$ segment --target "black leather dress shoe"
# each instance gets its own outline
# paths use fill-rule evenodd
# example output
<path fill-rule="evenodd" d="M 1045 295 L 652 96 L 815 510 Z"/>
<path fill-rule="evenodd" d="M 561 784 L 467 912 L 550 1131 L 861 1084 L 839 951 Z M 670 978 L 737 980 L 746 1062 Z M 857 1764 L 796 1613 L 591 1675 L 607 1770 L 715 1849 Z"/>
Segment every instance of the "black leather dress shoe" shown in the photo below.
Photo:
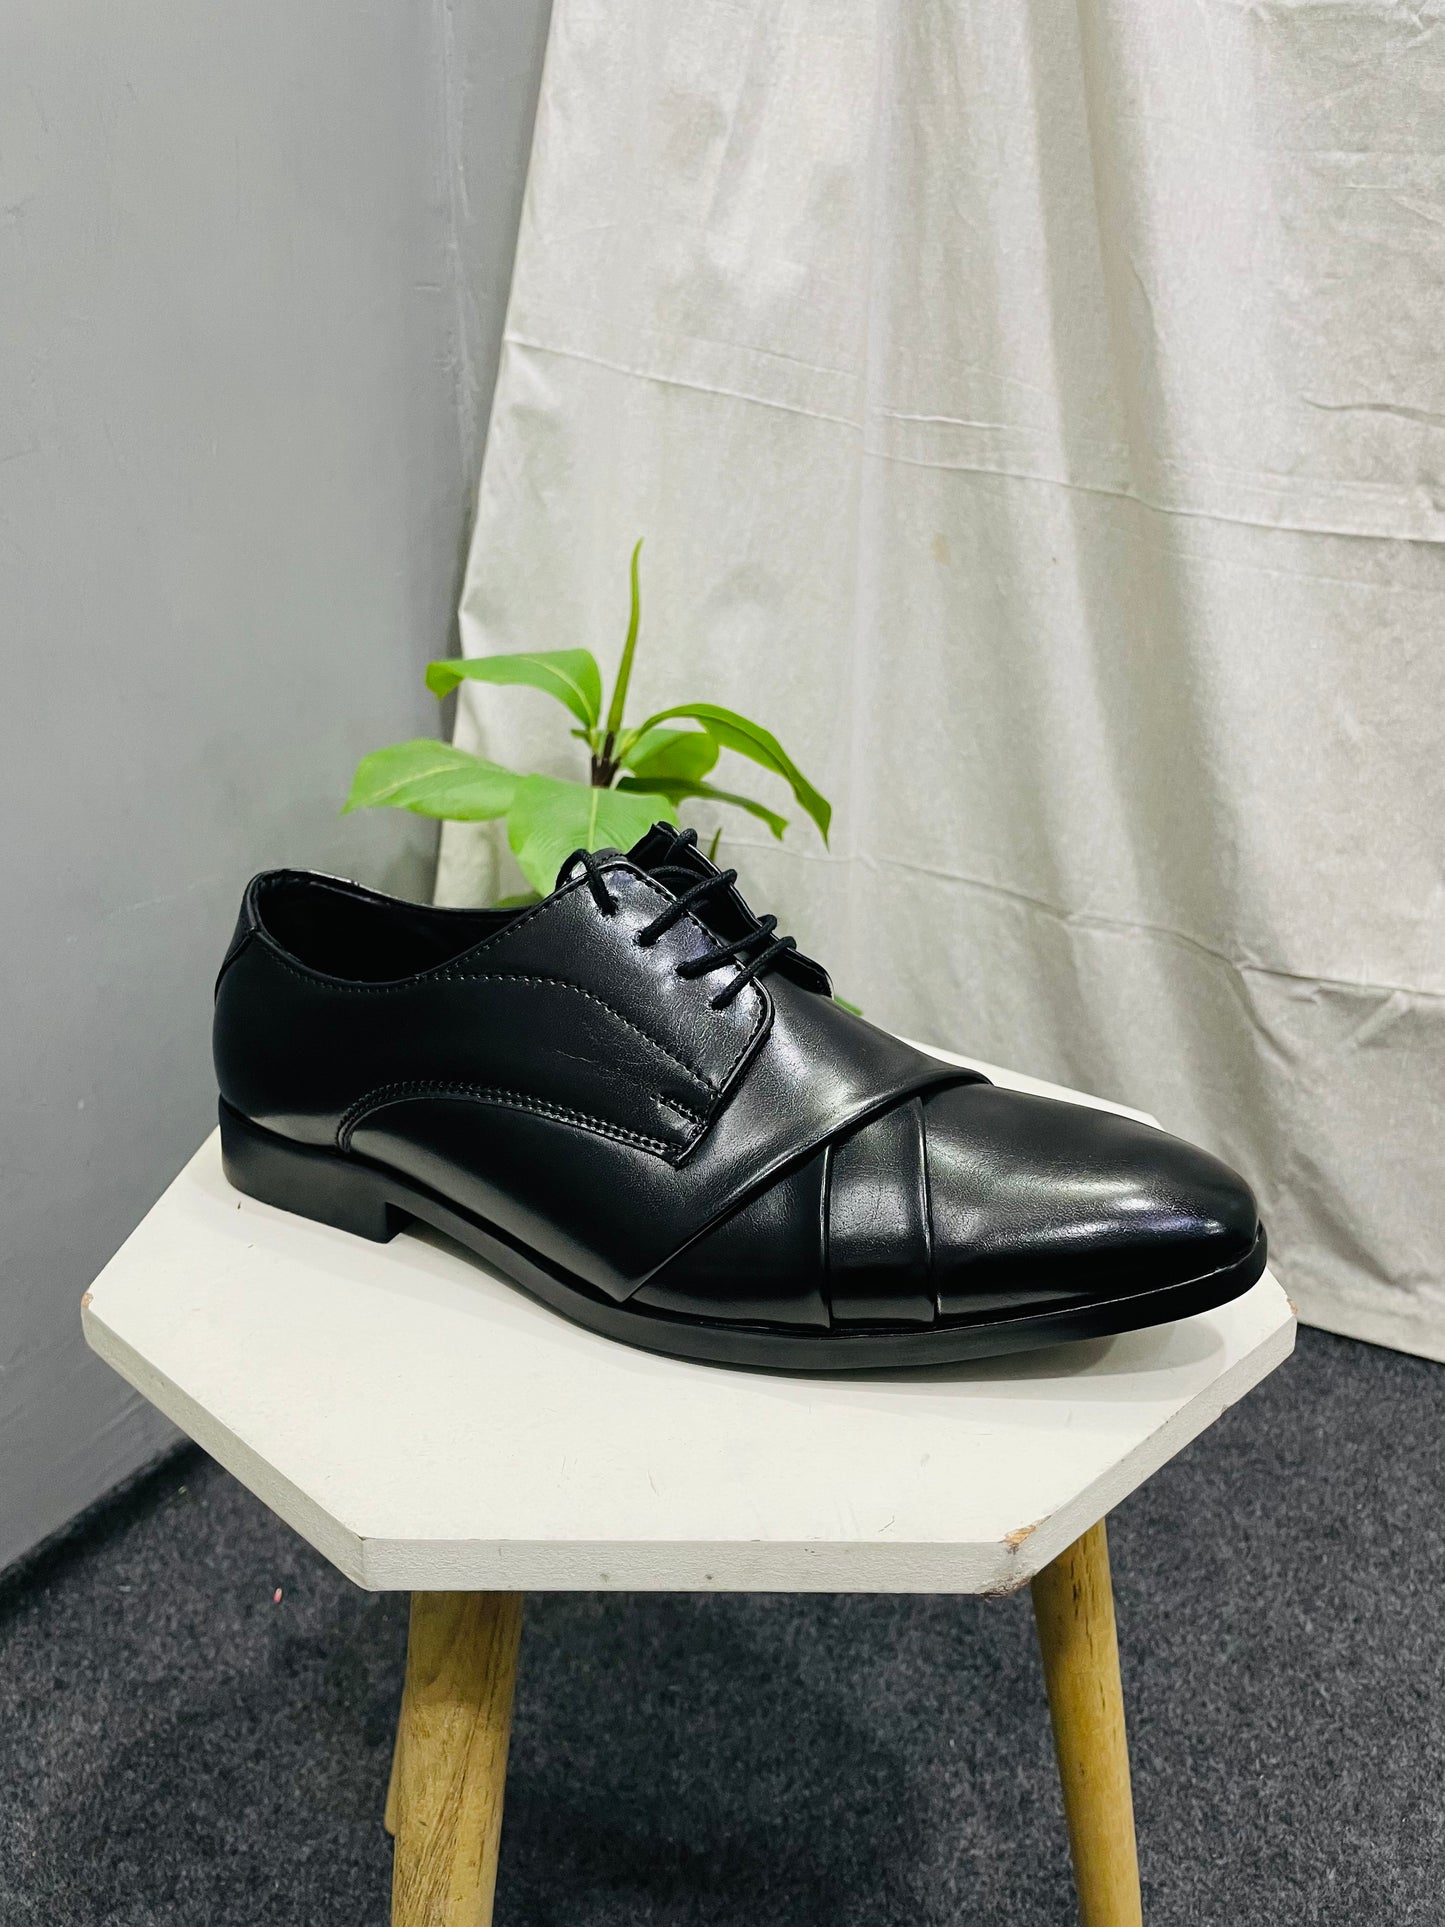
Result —
<path fill-rule="evenodd" d="M 1149 1325 L 1208 1309 L 1244 1291 L 1265 1267 L 1265 1239 L 1249 1188 L 1224 1164 L 1186 1143 L 1119 1115 L 1015 1093 L 919 1052 L 834 1003 L 826 973 L 754 913 L 687 834 L 659 824 L 631 852 L 571 857 L 552 896 L 524 911 L 441 909 L 394 900 L 337 879 L 282 870 L 251 883 L 217 988 L 215 1043 L 225 1167 L 237 1188 L 271 1203 L 382 1241 L 416 1218 L 443 1229 L 557 1310 L 601 1333 L 661 1352 L 721 1362 L 820 1370 L 950 1361 Z"/>

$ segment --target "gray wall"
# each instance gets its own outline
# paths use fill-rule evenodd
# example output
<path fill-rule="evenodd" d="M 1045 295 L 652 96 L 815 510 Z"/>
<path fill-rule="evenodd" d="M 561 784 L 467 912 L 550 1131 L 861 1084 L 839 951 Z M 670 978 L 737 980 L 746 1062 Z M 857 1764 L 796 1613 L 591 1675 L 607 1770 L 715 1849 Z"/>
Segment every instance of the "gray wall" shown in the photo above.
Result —
<path fill-rule="evenodd" d="M 404 892 L 428 889 L 434 835 L 411 818 L 337 816 L 355 758 L 373 745 L 438 726 L 420 665 L 451 646 L 452 612 L 513 243 L 546 22 L 545 0 L 475 0 L 461 11 L 376 0 L 253 0 L 248 6 L 200 7 L 182 0 L 10 0 L 0 25 L 0 1229 L 0 1567 L 169 1443 L 169 1430 L 83 1349 L 77 1323 L 80 1294 L 213 1122 L 208 1033 L 210 985 L 246 877 L 277 861 L 336 869 Z"/>

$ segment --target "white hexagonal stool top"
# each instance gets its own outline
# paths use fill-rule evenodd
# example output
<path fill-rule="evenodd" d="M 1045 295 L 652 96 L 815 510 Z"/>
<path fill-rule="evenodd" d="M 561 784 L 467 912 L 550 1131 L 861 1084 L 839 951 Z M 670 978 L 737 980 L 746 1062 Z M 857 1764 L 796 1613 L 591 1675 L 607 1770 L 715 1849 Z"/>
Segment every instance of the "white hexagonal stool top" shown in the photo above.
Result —
<path fill-rule="evenodd" d="M 1008 1592 L 1022 1585 L 1288 1356 L 1295 1336 L 1292 1308 L 1270 1273 L 1231 1305 L 1166 1327 L 963 1366 L 819 1378 L 740 1371 L 646 1355 L 571 1325 L 438 1235 L 419 1229 L 380 1246 L 241 1197 L 224 1180 L 213 1134 L 105 1269 L 85 1301 L 85 1334 L 95 1350 L 348 1576 L 364 1588 L 428 1590 L 628 1589 Z M 1091 1103 L 1079 1094 L 980 1064 L 997 1083 Z"/>

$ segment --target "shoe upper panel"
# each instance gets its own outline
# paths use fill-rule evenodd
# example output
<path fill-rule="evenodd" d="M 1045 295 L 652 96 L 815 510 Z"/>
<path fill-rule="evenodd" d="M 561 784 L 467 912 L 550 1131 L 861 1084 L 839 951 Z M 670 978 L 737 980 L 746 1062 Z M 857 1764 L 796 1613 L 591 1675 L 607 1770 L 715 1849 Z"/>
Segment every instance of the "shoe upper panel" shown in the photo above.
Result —
<path fill-rule="evenodd" d="M 773 1023 L 707 1128 L 681 1160 L 667 1160 L 639 1141 L 618 1138 L 533 1107 L 398 1094 L 373 1107 L 350 1132 L 352 1149 L 442 1192 L 615 1298 L 624 1298 L 761 1190 L 849 1127 L 911 1094 L 977 1075 L 928 1057 L 818 996 L 781 979 L 772 981 Z M 807 1236 L 818 1240 L 822 1226 L 810 1219 Z"/>
<path fill-rule="evenodd" d="M 395 981 L 376 982 L 310 970 L 261 933 L 234 959 L 219 985 L 215 1028 L 217 1069 L 223 1096 L 246 1115 L 283 1133 L 315 1142 L 341 1140 L 365 1109 L 401 1093 L 497 1093 L 575 1117 L 606 1132 L 629 1134 L 662 1155 L 678 1155 L 694 1142 L 767 1027 L 771 1008 L 766 989 L 751 983 L 720 1009 L 713 1006 L 715 983 L 678 977 L 677 965 L 712 947 L 708 933 L 686 916 L 647 946 L 635 939 L 671 898 L 662 886 L 626 867 L 612 874 L 613 915 L 603 914 L 585 888 L 573 884 L 438 968 Z"/>
<path fill-rule="evenodd" d="M 779 1176 L 652 1277 L 630 1300 L 634 1304 L 690 1317 L 798 1329 L 826 1330 L 831 1322 L 824 1292 L 823 1242 L 820 1233 L 825 1207 L 824 1187 L 828 1154 L 826 1147 Z"/>
<path fill-rule="evenodd" d="M 915 1097 L 862 1125 L 830 1146 L 826 1179 L 825 1266 L 833 1323 L 840 1326 L 882 1323 L 931 1324 L 936 1308 L 931 1269 L 931 1228 L 922 1099 Z"/>
<path fill-rule="evenodd" d="M 395 982 L 359 981 L 308 969 L 255 928 L 225 968 L 217 993 L 214 1055 L 223 1099 L 246 1117 L 294 1141 L 354 1150 L 411 1173 L 615 1296 L 624 1296 L 775 1176 L 851 1126 L 909 1093 L 978 1077 L 920 1052 L 782 975 L 747 983 L 718 1009 L 713 1000 L 736 966 L 726 960 L 702 977 L 680 978 L 677 967 L 716 949 L 715 935 L 685 913 L 647 944 L 636 940 L 673 896 L 663 885 L 620 858 L 606 865 L 610 915 L 580 879 L 439 968 Z"/>

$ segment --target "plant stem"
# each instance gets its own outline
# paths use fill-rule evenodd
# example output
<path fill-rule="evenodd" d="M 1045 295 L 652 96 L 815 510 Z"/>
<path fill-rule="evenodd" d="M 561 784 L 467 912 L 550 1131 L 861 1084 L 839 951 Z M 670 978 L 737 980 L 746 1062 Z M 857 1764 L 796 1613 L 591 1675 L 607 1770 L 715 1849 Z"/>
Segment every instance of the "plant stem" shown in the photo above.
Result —
<path fill-rule="evenodd" d="M 615 732 L 608 728 L 600 750 L 592 755 L 590 765 L 590 781 L 593 787 L 606 788 L 611 786 L 618 767 L 612 756 L 615 740 Z"/>
<path fill-rule="evenodd" d="M 623 653 L 606 722 L 607 735 L 601 759 L 605 768 L 612 746 L 623 725 L 624 705 L 629 684 L 640 623 L 639 555 L 644 539 L 639 538 L 632 553 L 630 568 L 631 599 L 629 624 Z"/>

